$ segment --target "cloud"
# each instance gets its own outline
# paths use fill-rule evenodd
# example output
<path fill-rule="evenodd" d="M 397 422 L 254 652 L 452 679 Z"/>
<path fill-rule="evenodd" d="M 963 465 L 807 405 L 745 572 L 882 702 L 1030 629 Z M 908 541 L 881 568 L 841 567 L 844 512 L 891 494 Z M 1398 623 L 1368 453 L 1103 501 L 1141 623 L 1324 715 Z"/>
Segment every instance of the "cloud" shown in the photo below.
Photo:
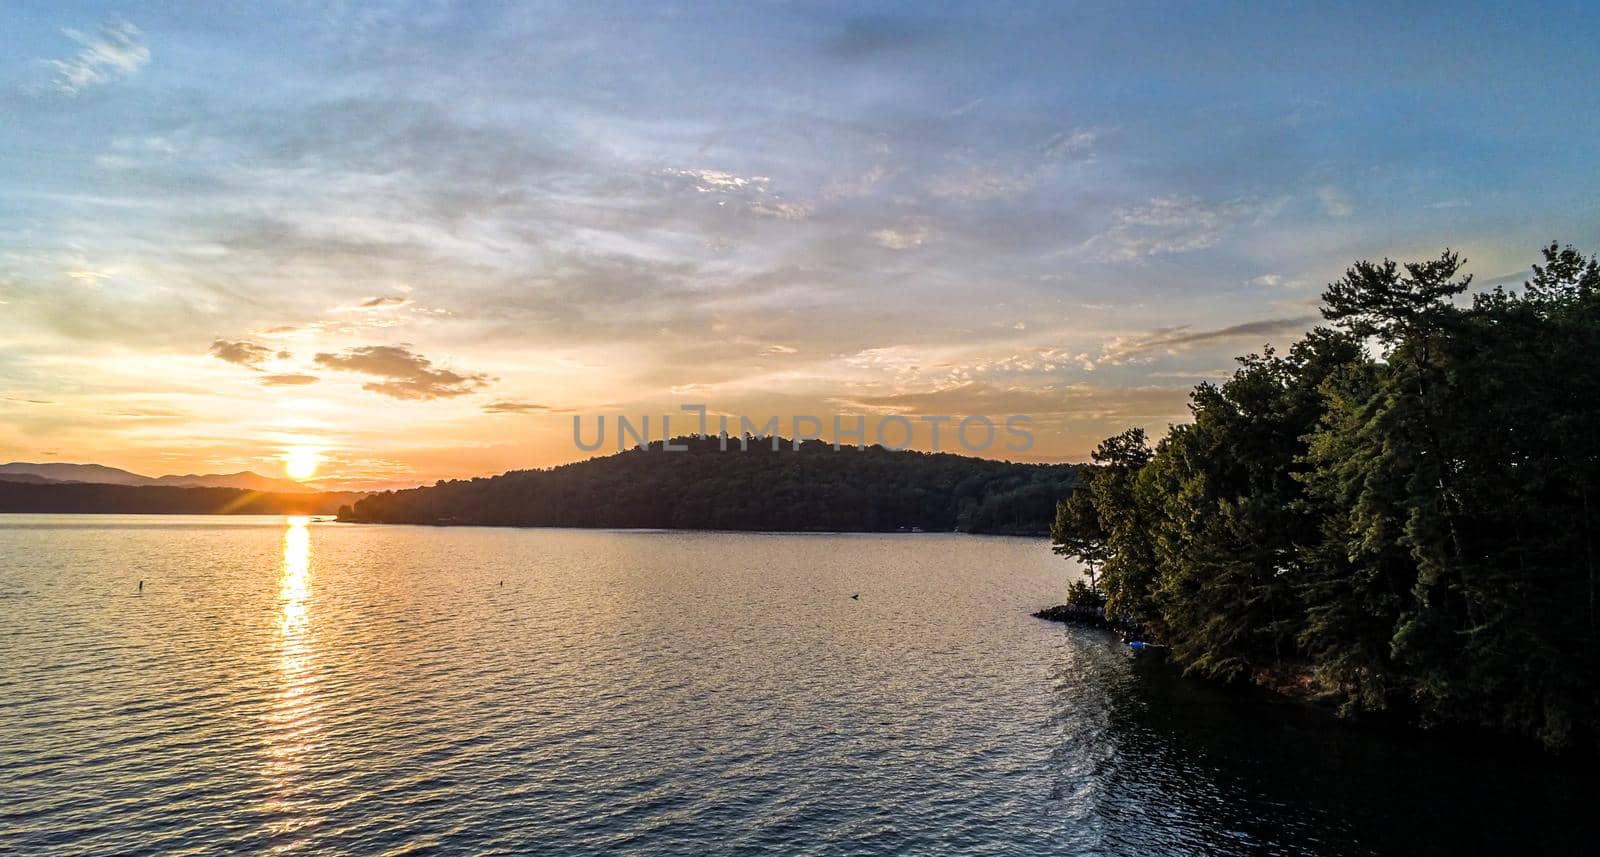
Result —
<path fill-rule="evenodd" d="M 1350 216 L 1355 210 L 1347 193 L 1331 185 L 1327 185 L 1317 189 L 1317 196 L 1324 212 L 1329 216 L 1342 218 Z"/>
<path fill-rule="evenodd" d="M 516 414 L 547 411 L 551 410 L 548 406 L 524 402 L 503 400 L 484 405 L 482 409 L 485 413 L 496 414 Z"/>
<path fill-rule="evenodd" d="M 755 215 L 783 220 L 797 221 L 806 219 L 812 214 L 811 206 L 800 203 L 773 202 L 757 201 L 748 204 L 746 209 Z"/>
<path fill-rule="evenodd" d="M 357 308 L 366 309 L 381 309 L 405 306 L 411 303 L 410 299 L 398 296 L 381 296 L 369 299 L 359 304 Z"/>
<path fill-rule="evenodd" d="M 120 417 L 133 420 L 162 421 L 170 421 L 188 418 L 189 414 L 180 411 L 164 408 L 148 407 L 144 408 L 130 408 L 112 412 L 112 416 Z"/>
<path fill-rule="evenodd" d="M 927 238 L 927 230 L 921 226 L 911 226 L 897 229 L 889 228 L 877 230 L 871 233 L 871 238 L 879 245 L 892 250 L 903 250 L 915 248 L 921 246 Z"/>
<path fill-rule="evenodd" d="M 688 180 L 691 186 L 700 193 L 724 193 L 746 191 L 764 192 L 771 184 L 771 178 L 766 176 L 744 177 L 722 171 L 707 169 L 671 169 L 664 171 L 666 175 Z"/>
<path fill-rule="evenodd" d="M 1061 132 L 1052 137 L 1045 145 L 1045 155 L 1052 158 L 1067 158 L 1091 153 L 1099 134 L 1093 130 L 1082 129 L 1069 132 Z"/>
<path fill-rule="evenodd" d="M 96 34 L 87 34 L 71 29 L 62 30 L 66 35 L 82 47 L 72 58 L 48 61 L 56 73 L 52 83 L 54 88 L 72 97 L 88 87 L 107 83 L 132 75 L 149 62 L 151 54 L 141 31 L 130 23 L 122 22 L 102 25 Z"/>
<path fill-rule="evenodd" d="M 429 400 L 467 395 L 487 385 L 489 377 L 480 373 L 461 374 L 447 369 L 434 368 L 430 360 L 410 350 L 407 344 L 395 346 L 365 346 L 350 349 L 341 354 L 319 352 L 315 357 L 316 364 L 332 369 L 366 374 L 385 379 L 362 384 L 363 389 L 404 400 Z"/>
<path fill-rule="evenodd" d="M 302 386 L 316 383 L 320 380 L 317 376 L 294 373 L 286 373 L 282 374 L 273 374 L 262 376 L 258 381 L 264 386 Z"/>
<path fill-rule="evenodd" d="M 675 185 L 715 199 L 718 207 L 726 206 L 730 198 L 743 202 L 737 209 L 758 217 L 788 221 L 803 221 L 810 218 L 814 210 L 812 206 L 803 202 L 785 201 L 784 195 L 773 190 L 773 180 L 767 176 L 743 176 L 724 171 L 708 169 L 668 169 L 661 172 Z"/>
<path fill-rule="evenodd" d="M 957 118 L 969 114 L 983 104 L 984 98 L 980 96 L 972 99 L 945 114 L 946 118 Z"/>
<path fill-rule="evenodd" d="M 1164 420 L 1182 415 L 1189 387 L 1155 387 L 1113 388 L 1082 384 L 1053 387 L 1001 387 L 981 382 L 971 382 L 932 390 L 845 398 L 839 404 L 881 414 L 984 415 L 993 417 L 1017 414 L 1038 417 L 1072 417 L 1084 419 L 1128 421 Z"/>
<path fill-rule="evenodd" d="M 972 202 L 1007 198 L 1021 194 L 1033 188 L 1038 180 L 1032 173 L 984 167 L 977 167 L 965 171 L 935 176 L 928 183 L 928 192 L 934 197 Z"/>
<path fill-rule="evenodd" d="M 1101 259 L 1109 261 L 1128 261 L 1155 256 L 1187 252 L 1209 248 L 1218 244 L 1228 229 L 1256 208 L 1238 200 L 1213 207 L 1192 196 L 1175 195 L 1152 198 L 1147 202 L 1118 208 L 1113 214 L 1113 225 L 1087 242 L 1087 246 Z"/>
<path fill-rule="evenodd" d="M 869 195 L 883 182 L 899 171 L 892 171 L 882 164 L 876 164 L 861 174 L 834 180 L 825 189 L 825 196 L 837 198 L 859 197 Z"/>
<path fill-rule="evenodd" d="M 1114 338 L 1103 345 L 1102 354 L 1095 362 L 1099 364 L 1117 365 L 1156 351 L 1176 352 L 1201 344 L 1247 338 L 1301 333 L 1320 320 L 1318 316 L 1302 316 L 1289 318 L 1259 320 L 1216 329 L 1193 331 L 1186 325 L 1158 329 L 1142 336 Z"/>
<path fill-rule="evenodd" d="M 992 415 L 1063 413 L 1069 406 L 1068 397 L 1058 390 L 1031 388 L 1004 388 L 981 382 L 970 382 L 935 390 L 849 397 L 842 400 L 844 404 L 877 413 L 943 414 L 962 415 L 981 414 Z"/>
<path fill-rule="evenodd" d="M 226 362 L 259 370 L 260 364 L 274 356 L 274 349 L 248 341 L 232 341 L 217 339 L 212 344 L 208 352 L 213 356 Z"/>
<path fill-rule="evenodd" d="M 1308 281 L 1300 277 L 1291 277 L 1276 273 L 1267 273 L 1251 278 L 1245 282 L 1250 285 L 1279 289 L 1300 289 L 1308 286 Z"/>

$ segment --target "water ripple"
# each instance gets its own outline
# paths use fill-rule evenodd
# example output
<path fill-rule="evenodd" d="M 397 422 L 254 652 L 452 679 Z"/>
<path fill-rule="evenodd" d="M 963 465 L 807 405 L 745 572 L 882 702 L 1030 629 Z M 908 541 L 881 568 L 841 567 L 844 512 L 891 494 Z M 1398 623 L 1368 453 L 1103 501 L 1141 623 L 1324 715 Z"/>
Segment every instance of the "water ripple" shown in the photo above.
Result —
<path fill-rule="evenodd" d="M 1475 790 L 1463 791 L 1460 764 L 1447 750 L 1331 726 L 1318 716 L 1225 698 L 1147 667 L 1106 636 L 1039 623 L 1026 613 L 1054 600 L 1071 571 L 1036 540 L 919 536 L 811 536 L 351 527 L 296 520 L 14 516 L 0 523 L 0 850 L 21 853 L 594 853 L 711 854 L 1324 853 L 1423 852 L 1507 842 L 1554 851 L 1579 839 L 1572 794 L 1591 794 L 1593 781 L 1476 759 Z M 1431 830 L 1386 822 L 1391 800 L 1430 801 Z M 1498 810 L 1508 823 L 1490 829 L 1480 820 Z"/>

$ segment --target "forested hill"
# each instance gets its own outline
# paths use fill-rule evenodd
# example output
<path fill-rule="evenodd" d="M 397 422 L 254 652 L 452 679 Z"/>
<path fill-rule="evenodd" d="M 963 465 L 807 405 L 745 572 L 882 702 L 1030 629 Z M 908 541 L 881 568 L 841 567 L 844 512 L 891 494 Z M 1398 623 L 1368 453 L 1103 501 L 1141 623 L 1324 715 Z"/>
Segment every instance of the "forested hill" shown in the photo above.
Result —
<path fill-rule="evenodd" d="M 1072 493 L 1078 466 L 1022 464 L 954 455 L 849 447 L 838 450 L 821 441 L 808 441 L 795 451 L 788 439 L 774 452 L 765 438 L 741 452 L 736 441 L 722 452 L 717 438 L 677 438 L 689 451 L 664 451 L 660 444 L 544 470 L 516 471 L 490 478 L 441 482 L 434 486 L 372 495 L 341 512 L 341 520 L 387 523 L 751 530 L 758 531 L 895 531 L 903 529 L 1044 535 L 1049 529 L 1057 501 Z"/>

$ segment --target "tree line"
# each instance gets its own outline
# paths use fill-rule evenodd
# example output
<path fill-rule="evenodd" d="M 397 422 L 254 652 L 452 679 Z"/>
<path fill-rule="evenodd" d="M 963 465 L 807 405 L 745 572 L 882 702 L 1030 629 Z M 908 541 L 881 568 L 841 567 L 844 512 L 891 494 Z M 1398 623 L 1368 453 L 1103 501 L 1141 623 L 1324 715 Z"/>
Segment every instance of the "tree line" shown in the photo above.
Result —
<path fill-rule="evenodd" d="M 1322 294 L 1324 325 L 1282 354 L 1269 350 L 1243 357 L 1229 381 L 1197 386 L 1191 397 L 1192 422 L 1172 427 L 1153 447 L 1137 428 L 1100 443 L 1079 490 L 1059 505 L 1052 533 L 1056 551 L 1080 559 L 1091 578 L 1074 596 L 1079 602 L 1104 602 L 1108 615 L 1147 628 L 1188 672 L 1226 680 L 1299 681 L 1339 701 L 1344 714 L 1383 713 L 1431 724 L 1470 724 L 1535 737 L 1552 747 L 1596 746 L 1600 723 L 1600 635 L 1597 631 L 1597 562 L 1600 558 L 1600 266 L 1573 249 L 1550 245 L 1528 283 L 1473 293 L 1455 252 L 1413 264 L 1359 262 Z"/>
<path fill-rule="evenodd" d="M 1043 535 L 1049 531 L 1058 499 L 1072 492 L 1079 466 L 1015 463 L 955 455 L 890 450 L 880 446 L 835 448 L 823 441 L 806 441 L 796 450 L 790 440 L 778 438 L 779 450 L 772 449 L 769 438 L 754 438 L 743 452 L 734 444 L 722 452 L 718 437 L 676 437 L 688 450 L 665 452 L 660 441 L 620 453 L 547 469 L 510 472 L 496 477 L 446 481 L 427 487 L 372 495 L 339 512 L 341 520 L 382 523 L 788 531 L 877 531 L 920 530 Z"/>
<path fill-rule="evenodd" d="M 0 477 L 0 513 L 105 514 L 192 514 L 287 515 L 334 514 L 339 507 L 363 496 L 359 492 L 275 493 L 216 487 L 139 486 L 92 483 L 38 483 L 18 481 Z"/>

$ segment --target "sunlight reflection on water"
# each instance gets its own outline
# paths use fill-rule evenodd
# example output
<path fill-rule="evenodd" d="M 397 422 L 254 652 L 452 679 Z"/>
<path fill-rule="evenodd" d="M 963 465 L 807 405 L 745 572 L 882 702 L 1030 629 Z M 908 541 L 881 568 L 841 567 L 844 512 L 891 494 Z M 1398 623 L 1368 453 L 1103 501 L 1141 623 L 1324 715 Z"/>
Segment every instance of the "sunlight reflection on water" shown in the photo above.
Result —
<path fill-rule="evenodd" d="M 269 814 L 266 829 L 275 837 L 291 833 L 305 824 L 304 809 L 294 797 L 306 767 L 306 755 L 312 750 L 316 733 L 315 717 L 317 705 L 315 696 L 314 643 L 311 626 L 310 603 L 312 590 L 311 541 L 308 516 L 290 516 L 285 521 L 279 595 L 281 606 L 278 666 L 279 688 L 267 719 L 267 733 L 271 741 L 269 772 L 276 786 L 275 795 L 265 803 Z"/>

